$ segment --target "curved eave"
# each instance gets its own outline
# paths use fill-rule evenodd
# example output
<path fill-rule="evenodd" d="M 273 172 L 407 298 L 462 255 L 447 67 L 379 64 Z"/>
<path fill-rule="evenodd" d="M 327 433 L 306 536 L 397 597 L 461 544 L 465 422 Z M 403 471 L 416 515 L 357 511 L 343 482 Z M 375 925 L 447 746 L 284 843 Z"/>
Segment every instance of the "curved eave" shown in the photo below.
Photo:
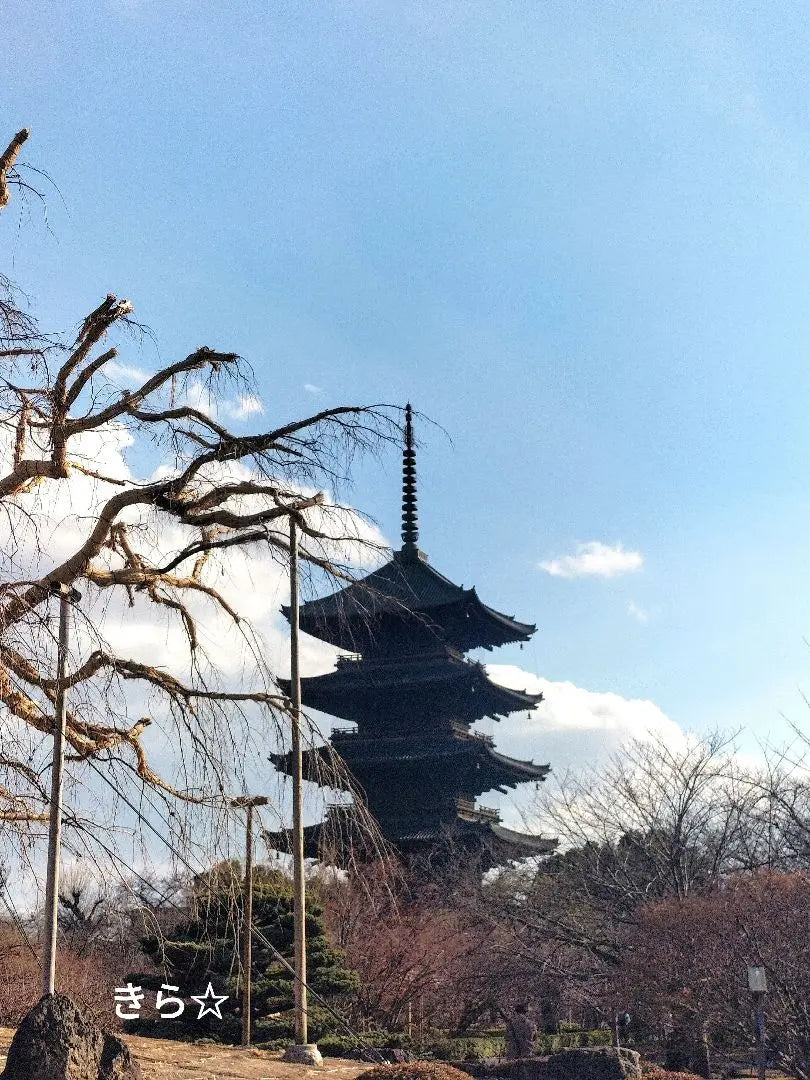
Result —
<path fill-rule="evenodd" d="M 489 827 L 491 833 L 497 841 L 513 849 L 522 849 L 522 858 L 530 855 L 549 854 L 555 850 L 558 845 L 558 840 L 512 830 L 500 824 L 492 823 Z"/>
<path fill-rule="evenodd" d="M 411 743 L 403 739 L 394 741 L 364 740 L 356 737 L 341 744 L 341 755 L 346 765 L 358 775 L 370 769 L 401 769 L 424 767 L 425 763 L 436 764 L 455 758 L 464 766 L 464 761 L 474 764 L 477 758 L 492 788 L 503 785 L 512 786 L 526 782 L 542 782 L 550 770 L 550 766 L 513 758 L 499 753 L 483 741 L 456 737 L 452 741 Z M 304 751 L 302 758 L 305 779 L 316 780 L 324 775 L 322 766 L 329 760 L 330 752 L 326 746 Z M 277 769 L 289 775 L 292 765 L 291 754 L 270 754 L 270 759 Z M 329 774 L 330 786 L 346 787 L 345 779 Z"/>
<path fill-rule="evenodd" d="M 494 822 L 474 822 L 457 820 L 452 826 L 435 826 L 414 830 L 398 832 L 396 837 L 391 838 L 395 845 L 405 847 L 418 846 L 451 840 L 455 837 L 463 841 L 474 839 L 476 844 L 489 849 L 493 856 L 492 866 L 514 859 L 522 859 L 534 856 L 551 854 L 558 845 L 558 840 L 513 830 Z"/>
<path fill-rule="evenodd" d="M 520 622 L 513 617 L 505 614 L 485 604 L 478 595 L 475 586 L 469 592 L 474 602 L 484 616 L 508 635 L 502 643 L 522 641 L 529 641 L 537 630 L 536 624 L 527 624 Z"/>
<path fill-rule="evenodd" d="M 454 826 L 431 826 L 420 829 L 392 830 L 396 834 L 386 836 L 387 841 L 403 851 L 418 851 L 428 845 L 432 847 L 438 843 L 450 841 L 455 837 L 468 845 L 472 840 L 478 850 L 484 849 L 490 853 L 487 861 L 490 866 L 497 866 L 510 861 L 551 854 L 558 846 L 558 840 L 516 831 L 495 823 L 463 823 L 458 820 Z M 332 830 L 326 822 L 304 827 L 305 857 L 310 858 L 322 858 L 331 854 L 341 865 L 345 859 L 345 836 L 332 836 Z M 293 848 L 293 833 L 289 828 L 262 834 L 268 845 L 283 852 L 291 852 Z"/>
<path fill-rule="evenodd" d="M 385 697 L 393 695 L 399 703 L 410 688 L 416 693 L 432 688 L 460 685 L 459 689 L 466 692 L 470 707 L 476 702 L 467 715 L 476 718 L 487 716 L 495 718 L 534 708 L 544 699 L 542 693 L 534 694 L 502 686 L 489 678 L 483 665 L 465 660 L 457 661 L 447 659 L 420 664 L 414 660 L 395 664 L 374 664 L 364 661 L 348 662 L 332 672 L 302 680 L 302 694 L 305 704 L 331 715 L 353 720 L 362 718 L 365 709 L 353 707 L 352 702 L 362 698 L 368 704 L 373 698 L 375 711 L 385 708 Z M 288 680 L 279 680 L 279 684 L 286 694 L 290 685 Z M 465 685 L 469 679 L 472 685 Z"/>
<path fill-rule="evenodd" d="M 525 624 L 483 603 L 474 588 L 468 589 L 456 585 L 421 558 L 405 558 L 399 551 L 389 563 L 366 577 L 328 595 L 302 604 L 299 612 L 300 626 L 304 632 L 342 648 L 359 651 L 374 634 L 374 625 L 385 619 L 415 619 L 435 628 L 448 630 L 450 639 L 473 612 L 478 626 L 464 625 L 464 650 L 481 647 L 488 649 L 512 642 L 528 641 L 538 628 L 533 624 Z M 289 619 L 289 606 L 280 609 Z"/>
<path fill-rule="evenodd" d="M 494 764 L 512 774 L 518 782 L 534 780 L 535 781 L 544 781 L 551 769 L 550 764 L 536 764 L 530 760 L 515 759 L 506 755 L 501 754 L 491 747 L 486 747 L 488 757 Z"/>
<path fill-rule="evenodd" d="M 335 768 L 334 752 L 331 747 L 324 745 L 302 750 L 302 775 L 304 780 L 336 790 L 349 790 L 348 778 Z M 293 775 L 293 759 L 292 750 L 285 753 L 269 753 L 268 759 L 277 771 L 286 775 Z"/>

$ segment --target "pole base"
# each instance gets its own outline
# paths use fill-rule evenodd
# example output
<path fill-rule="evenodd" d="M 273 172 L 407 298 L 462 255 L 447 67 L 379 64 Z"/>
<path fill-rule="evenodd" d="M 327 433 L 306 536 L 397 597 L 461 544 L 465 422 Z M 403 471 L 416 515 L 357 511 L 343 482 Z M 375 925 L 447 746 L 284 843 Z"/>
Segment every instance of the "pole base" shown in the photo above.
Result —
<path fill-rule="evenodd" d="M 286 1048 L 281 1059 L 283 1062 L 304 1065 L 312 1065 L 319 1066 L 323 1064 L 323 1059 L 315 1043 L 308 1043 L 307 1044 L 291 1045 Z"/>

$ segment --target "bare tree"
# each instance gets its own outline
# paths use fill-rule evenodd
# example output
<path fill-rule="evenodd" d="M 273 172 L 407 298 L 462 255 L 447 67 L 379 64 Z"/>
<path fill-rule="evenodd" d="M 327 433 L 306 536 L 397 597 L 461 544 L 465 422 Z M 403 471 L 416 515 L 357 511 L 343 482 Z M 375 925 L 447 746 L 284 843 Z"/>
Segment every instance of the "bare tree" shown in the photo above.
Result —
<path fill-rule="evenodd" d="M 226 589 L 227 573 L 249 554 L 257 566 L 288 562 L 290 519 L 298 524 L 303 565 L 329 577 L 348 578 L 351 555 L 374 545 L 361 517 L 323 494 L 345 486 L 356 452 L 373 451 L 398 434 L 398 411 L 385 407 L 340 406 L 249 434 L 234 430 L 228 416 L 259 411 L 249 368 L 235 353 L 204 347 L 149 374 L 120 363 L 118 342 L 139 333 L 130 302 L 110 294 L 82 320 L 72 341 L 43 333 L 7 277 L 0 280 L 0 820 L 10 825 L 42 821 L 47 800 L 45 748 L 55 725 L 53 587 L 78 585 L 84 599 L 77 608 L 68 679 L 70 701 L 66 737 L 71 759 L 92 768 L 98 758 L 121 789 L 125 779 L 145 798 L 163 797 L 162 814 L 170 825 L 175 801 L 211 805 L 233 791 L 250 745 L 255 759 L 283 729 L 288 704 L 243 609 L 246 589 Z M 145 662 L 129 642 L 126 619 L 151 619 L 156 633 L 175 634 L 161 663 Z M 17 158 L 29 133 L 23 130 L 0 156 L 0 210 L 9 203 L 14 186 L 24 187 Z M 220 645 L 229 634 L 242 651 L 234 671 L 223 664 Z M 145 457 L 126 453 L 128 444 L 152 454 L 148 476 L 132 471 Z M 136 815 L 145 805 L 129 796 L 127 804 Z M 182 629 L 182 651 L 177 648 L 176 628 Z"/>
<path fill-rule="evenodd" d="M 615 974 L 616 991 L 634 1013 L 659 1029 L 671 1024 L 673 1015 L 699 1017 L 726 1047 L 748 1047 L 754 1034 L 746 972 L 747 964 L 764 967 L 768 975 L 767 1031 L 769 1050 L 781 1070 L 800 1080 L 810 1077 L 810 948 L 804 928 L 810 915 L 810 876 L 802 870 L 786 874 L 767 871 L 730 877 L 721 888 L 680 900 L 662 900 L 642 906 L 621 964 Z"/>
<path fill-rule="evenodd" d="M 560 850 L 545 860 L 512 868 L 482 887 L 476 901 L 508 936 L 515 956 L 530 964 L 532 958 L 563 986 L 570 999 L 590 1009 L 613 1011 L 613 974 L 622 960 L 642 906 L 652 900 L 670 898 L 675 902 L 715 887 L 733 873 L 762 864 L 768 831 L 762 827 L 762 792 L 757 778 L 743 769 L 735 758 L 732 740 L 717 732 L 701 740 L 689 738 L 676 747 L 662 738 L 628 743 L 604 766 L 568 775 L 539 794 L 533 813 L 543 833 L 560 838 Z"/>

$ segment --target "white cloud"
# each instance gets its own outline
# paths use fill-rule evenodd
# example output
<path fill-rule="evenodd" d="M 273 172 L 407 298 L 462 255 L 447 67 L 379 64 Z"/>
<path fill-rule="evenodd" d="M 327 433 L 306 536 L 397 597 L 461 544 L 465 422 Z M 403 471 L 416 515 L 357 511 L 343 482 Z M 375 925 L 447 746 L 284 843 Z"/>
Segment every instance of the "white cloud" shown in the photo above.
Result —
<path fill-rule="evenodd" d="M 68 481 L 44 481 L 20 499 L 35 527 L 19 524 L 16 545 L 12 545 L 8 522 L 0 522 L 0 547 L 7 576 L 24 580 L 44 573 L 79 548 L 93 526 L 100 507 L 117 488 L 75 470 Z M 73 645 L 76 663 L 98 644 L 90 626 L 95 627 L 113 651 L 134 660 L 167 670 L 182 680 L 190 678 L 190 660 L 183 625 L 172 610 L 148 602 L 144 593 L 135 592 L 131 608 L 127 596 L 83 584 L 79 616 L 74 621 Z M 287 570 L 266 545 L 256 545 L 248 549 L 213 555 L 203 571 L 203 581 L 216 589 L 256 629 L 258 654 L 270 670 L 285 675 L 289 672 L 289 630 L 279 608 L 290 600 Z M 200 649 L 197 657 L 208 684 L 243 690 L 264 688 L 262 665 L 257 663 L 245 622 L 236 627 L 208 596 L 195 592 L 182 598 L 198 624 Z M 182 778 L 183 755 L 162 703 L 128 683 L 127 694 L 111 702 L 117 722 L 125 725 L 149 714 L 154 721 L 143 741 L 154 768 L 172 781 Z M 314 526 L 332 538 L 323 548 L 340 562 L 374 563 L 380 555 L 363 547 L 364 540 L 383 547 L 386 541 L 377 528 L 349 508 L 339 507 L 329 499 L 307 512 Z M 74 438 L 70 456 L 103 473 L 126 481 L 133 479 L 126 457 L 134 438 L 124 426 L 109 425 Z M 130 542 L 150 562 L 182 549 L 189 536 L 188 529 L 155 515 L 150 508 L 132 507 L 122 515 L 130 527 Z M 307 668 L 322 672 L 333 667 L 337 650 L 313 638 L 302 641 L 302 661 Z M 277 778 L 260 752 L 251 760 L 249 782 L 258 790 L 271 790 Z M 199 483 L 252 476 L 251 470 L 241 462 L 213 464 Z M 272 725 L 257 714 L 243 737 L 269 741 Z M 0 437 L 0 463 L 11 455 L 11 436 L 5 430 Z M 335 588 L 335 581 L 311 583 L 305 574 L 305 599 L 312 585 L 321 592 Z M 120 565 L 117 555 L 105 550 L 98 562 Z M 240 507 L 246 511 L 260 503 L 257 497 L 242 497 Z M 153 477 L 170 475 L 175 469 L 166 464 L 154 470 Z M 201 655 L 203 648 L 212 667 Z M 8 723 L 4 711 L 0 723 Z"/>
<path fill-rule="evenodd" d="M 579 543 L 574 554 L 541 562 L 540 567 L 552 576 L 566 578 L 576 578 L 588 576 L 610 578 L 639 570 L 643 565 L 643 556 L 639 551 L 626 551 L 621 543 L 611 546 L 595 540 L 583 543 Z"/>
<path fill-rule="evenodd" d="M 264 413 L 264 405 L 256 395 L 250 394 L 242 394 L 234 399 L 218 400 L 214 391 L 199 380 L 194 380 L 187 386 L 185 394 L 185 403 L 215 420 L 222 414 L 233 420 L 245 420 L 250 417 Z"/>
<path fill-rule="evenodd" d="M 649 612 L 635 603 L 633 600 L 627 600 L 626 607 L 627 614 L 640 623 L 645 624 L 649 621 Z"/>
<path fill-rule="evenodd" d="M 150 377 L 150 373 L 136 367 L 119 363 L 115 361 L 111 361 L 104 366 L 104 373 L 111 379 L 134 384 L 141 385 Z"/>
<path fill-rule="evenodd" d="M 514 757 L 550 764 L 553 772 L 558 777 L 583 768 L 603 765 L 623 745 L 634 739 L 643 740 L 661 737 L 672 747 L 686 745 L 687 735 L 679 725 L 651 700 L 625 697 L 614 692 L 587 690 L 567 681 L 548 680 L 513 665 L 487 664 L 487 672 L 494 681 L 512 688 L 543 694 L 544 700 L 532 710 L 511 715 L 500 722 L 484 721 L 479 723 L 479 728 L 494 736 L 497 749 Z M 498 805 L 506 823 L 519 826 L 533 795 L 532 785 L 526 785 L 502 798 L 490 792 L 480 799 L 486 805 Z"/>
<path fill-rule="evenodd" d="M 319 395 L 323 393 L 323 388 L 314 384 L 308 383 L 303 384 L 303 389 L 309 394 L 315 396 Z"/>
<path fill-rule="evenodd" d="M 218 413 L 218 404 L 209 387 L 199 380 L 193 380 L 187 386 L 185 392 L 185 404 L 210 417 L 215 418 Z"/>
<path fill-rule="evenodd" d="M 256 414 L 260 414 L 264 412 L 264 406 L 257 396 L 249 394 L 239 395 L 239 397 L 236 402 L 231 402 L 227 403 L 226 408 L 228 415 L 233 419 L 243 419 Z"/>

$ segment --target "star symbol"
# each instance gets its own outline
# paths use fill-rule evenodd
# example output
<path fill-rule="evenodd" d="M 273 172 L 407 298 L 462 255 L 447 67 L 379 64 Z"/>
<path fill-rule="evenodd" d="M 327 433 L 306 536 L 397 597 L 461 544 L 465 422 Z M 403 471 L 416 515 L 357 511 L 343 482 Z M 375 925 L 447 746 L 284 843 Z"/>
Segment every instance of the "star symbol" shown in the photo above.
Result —
<path fill-rule="evenodd" d="M 197 996 L 191 995 L 191 999 L 200 1004 L 200 1010 L 198 1016 L 198 1021 L 206 1015 L 210 1013 L 218 1019 L 222 1019 L 221 1010 L 221 1004 L 228 999 L 228 995 L 218 996 L 215 992 L 211 983 L 209 981 L 205 994 Z"/>

